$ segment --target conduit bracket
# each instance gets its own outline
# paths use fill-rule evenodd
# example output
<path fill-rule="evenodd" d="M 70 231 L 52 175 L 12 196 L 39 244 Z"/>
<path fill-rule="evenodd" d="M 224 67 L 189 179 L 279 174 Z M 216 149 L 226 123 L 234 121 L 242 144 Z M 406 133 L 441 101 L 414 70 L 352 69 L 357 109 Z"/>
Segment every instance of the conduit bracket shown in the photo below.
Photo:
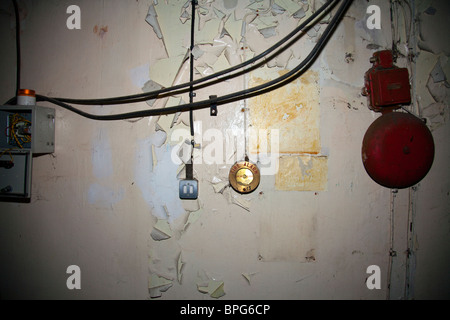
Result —
<path fill-rule="evenodd" d="M 211 103 L 210 108 L 210 116 L 217 116 L 218 112 L 217 111 L 217 103 Z M 212 95 L 208 97 L 211 99 L 216 99 L 217 97 L 217 95 Z"/>

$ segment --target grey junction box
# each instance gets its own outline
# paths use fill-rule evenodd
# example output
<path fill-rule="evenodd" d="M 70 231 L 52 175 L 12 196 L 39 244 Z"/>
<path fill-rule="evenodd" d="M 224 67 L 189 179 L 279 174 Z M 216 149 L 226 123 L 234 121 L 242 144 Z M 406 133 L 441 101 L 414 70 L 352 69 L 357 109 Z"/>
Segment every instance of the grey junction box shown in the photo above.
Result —
<path fill-rule="evenodd" d="M 0 106 L 0 199 L 8 201 L 13 201 L 19 199 L 31 199 L 32 155 L 39 155 L 53 153 L 55 146 L 55 110 L 52 108 L 30 105 L 24 106 L 19 105 L 15 106 Z"/>

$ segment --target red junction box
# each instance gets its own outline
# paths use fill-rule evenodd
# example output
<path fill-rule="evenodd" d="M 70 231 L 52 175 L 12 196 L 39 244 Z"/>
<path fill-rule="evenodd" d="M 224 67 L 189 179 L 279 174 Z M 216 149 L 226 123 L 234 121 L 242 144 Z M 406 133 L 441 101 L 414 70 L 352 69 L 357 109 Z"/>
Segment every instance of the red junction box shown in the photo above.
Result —
<path fill-rule="evenodd" d="M 392 52 L 387 50 L 375 52 L 371 60 L 374 66 L 365 73 L 365 88 L 364 93 L 370 96 L 369 103 L 369 108 L 375 111 L 382 111 L 384 108 L 398 106 L 411 103 L 411 99 L 408 68 L 399 68 L 393 65 Z"/>

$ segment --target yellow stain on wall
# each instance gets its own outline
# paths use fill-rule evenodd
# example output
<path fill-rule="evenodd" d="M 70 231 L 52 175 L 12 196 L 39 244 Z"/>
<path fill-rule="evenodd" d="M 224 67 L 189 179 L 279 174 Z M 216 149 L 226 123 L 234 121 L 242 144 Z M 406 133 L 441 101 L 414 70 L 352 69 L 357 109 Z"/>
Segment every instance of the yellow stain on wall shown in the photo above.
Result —
<path fill-rule="evenodd" d="M 328 163 L 327 162 L 328 158 L 324 156 L 302 155 L 298 156 L 290 156 L 280 157 L 279 162 L 279 169 L 275 179 L 275 187 L 277 190 L 292 191 L 322 191 L 326 190 L 327 184 Z"/>
<path fill-rule="evenodd" d="M 309 70 L 296 80 L 282 87 L 268 93 L 249 99 L 248 105 L 250 122 L 253 130 L 259 130 L 263 129 L 269 132 L 274 129 L 279 130 L 279 153 L 298 153 L 319 154 L 321 147 L 320 139 L 319 122 L 320 113 L 319 106 L 319 97 L 318 74 L 316 71 Z M 250 87 L 261 85 L 268 81 L 261 76 L 256 75 L 252 73 L 249 83 Z M 251 153 L 261 153 L 259 141 L 251 138 L 249 146 Z M 281 75 L 287 72 L 287 70 L 277 71 Z"/>

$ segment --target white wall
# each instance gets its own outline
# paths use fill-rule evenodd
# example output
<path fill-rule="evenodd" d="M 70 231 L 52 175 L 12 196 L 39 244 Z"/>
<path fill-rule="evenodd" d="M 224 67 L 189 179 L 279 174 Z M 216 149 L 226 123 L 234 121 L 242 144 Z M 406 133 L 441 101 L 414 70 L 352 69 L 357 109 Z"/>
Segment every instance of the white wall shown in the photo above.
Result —
<path fill-rule="evenodd" d="M 153 163 L 152 148 L 161 132 L 156 133 L 156 123 L 166 123 L 156 117 L 125 121 L 101 122 L 90 120 L 56 107 L 56 149 L 54 154 L 34 158 L 31 203 L 0 203 L 0 294 L 2 298 L 61 299 L 150 299 L 148 280 L 156 275 L 172 280 L 172 286 L 161 295 L 161 299 L 213 299 L 197 290 L 198 277 L 205 274 L 211 279 L 223 281 L 225 294 L 221 299 L 385 299 L 389 294 L 388 288 L 391 191 L 376 184 L 367 175 L 361 161 L 361 143 L 366 129 L 379 115 L 368 109 L 366 98 L 360 95 L 365 71 L 371 67 L 369 60 L 376 46 L 389 49 L 392 39 L 387 1 L 360 1 L 356 0 L 312 69 L 318 73 L 319 102 L 320 156 L 326 157 L 326 190 L 288 191 L 277 190 L 275 175 L 264 175 L 258 190 L 247 196 L 241 196 L 228 188 L 222 193 L 214 192 L 213 177 L 226 181 L 230 164 L 200 164 L 193 166 L 200 185 L 199 201 L 179 201 L 177 191 L 177 166 L 171 162 L 171 143 L 153 147 L 158 163 Z M 20 0 L 22 22 L 22 86 L 52 97 L 89 98 L 109 97 L 142 92 L 141 82 L 150 79 L 147 71 L 167 57 L 166 47 L 170 39 L 159 40 L 145 18 L 151 1 L 76 1 L 82 12 L 81 30 L 68 30 L 66 9 L 74 1 L 39 1 Z M 415 190 L 400 190 L 394 199 L 396 256 L 393 260 L 390 298 L 449 298 L 449 235 L 448 98 L 442 118 L 432 129 L 437 151 L 431 171 Z M 14 22 L 11 3 L 4 1 L 0 4 L 2 50 L 1 101 L 6 101 L 14 94 L 15 76 Z M 220 106 L 217 118 L 209 117 L 209 110 L 195 111 L 195 120 L 201 123 L 203 132 L 210 128 L 243 134 L 243 101 Z M 247 86 L 249 78 L 240 78 L 197 92 L 197 101 L 215 93 L 220 96 Z M 172 238 L 156 242 L 150 235 L 158 218 L 164 218 L 164 205 L 168 208 Z M 116 113 L 148 108 L 145 102 L 131 105 L 80 108 L 99 114 Z M 382 30 L 368 30 L 365 25 L 368 4 L 381 6 Z M 66 267 L 77 264 L 81 270 L 81 290 L 67 290 Z M 366 267 L 377 264 L 381 270 L 381 290 L 368 290 Z M 291 58 L 289 68 L 306 55 L 316 39 L 305 35 Z M 406 259 L 408 215 L 413 210 L 415 245 L 411 261 Z M 239 33 L 242 22 L 232 14 L 227 31 Z M 184 228 L 190 212 L 195 212 L 202 209 L 198 220 Z M 423 11 L 433 5 L 438 8 L 437 1 L 422 1 L 417 8 Z M 177 279 L 177 263 L 180 253 L 183 263 L 181 284 Z M 418 68 L 417 80 L 429 76 L 430 68 Z M 305 259 L 304 244 L 311 245 L 309 254 L 315 258 Z M 248 211 L 235 203 L 233 198 L 249 204 Z M 233 1 L 215 1 L 227 9 Z M 443 53 L 423 53 L 436 57 L 448 57 Z M 180 40 L 180 47 L 190 43 L 187 38 Z M 404 290 L 405 276 L 412 289 Z M 275 69 L 261 74 L 271 78 Z M 352 53 L 352 59 L 346 60 L 346 53 Z M 250 274 L 249 283 L 242 274 Z M 287 19 L 286 26 L 296 21 Z M 170 37 L 180 37 L 172 31 Z"/>

